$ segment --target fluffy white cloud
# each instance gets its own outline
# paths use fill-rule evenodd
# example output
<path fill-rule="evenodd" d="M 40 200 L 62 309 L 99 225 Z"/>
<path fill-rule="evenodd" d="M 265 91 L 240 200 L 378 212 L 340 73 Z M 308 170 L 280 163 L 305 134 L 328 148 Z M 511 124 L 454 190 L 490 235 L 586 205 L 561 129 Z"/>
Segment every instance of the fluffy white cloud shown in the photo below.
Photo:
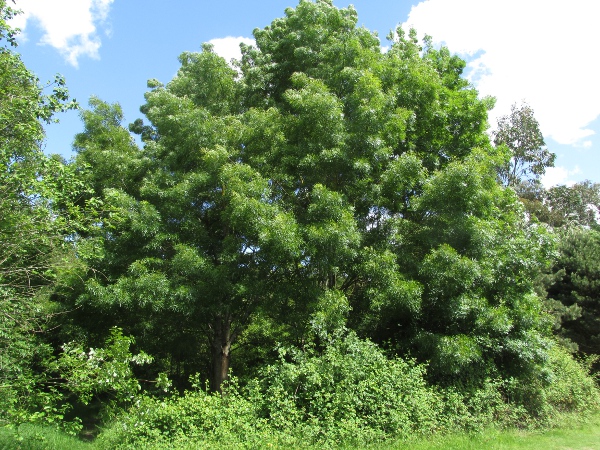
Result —
<path fill-rule="evenodd" d="M 113 0 L 20 0 L 16 6 L 24 12 L 15 18 L 12 25 L 21 28 L 24 32 L 32 21 L 36 22 L 44 33 L 39 43 L 54 47 L 64 56 L 69 63 L 76 67 L 81 56 L 88 56 L 94 58 L 99 58 L 98 51 L 101 45 L 101 41 L 97 31 L 97 25 L 105 21 L 108 15 Z"/>
<path fill-rule="evenodd" d="M 215 53 L 223 57 L 226 61 L 230 63 L 232 59 L 241 60 L 240 42 L 249 45 L 255 45 L 254 39 L 243 37 L 235 37 L 229 36 L 224 38 L 218 38 L 210 40 L 209 43 L 213 45 Z"/>
<path fill-rule="evenodd" d="M 415 27 L 420 34 L 430 34 L 436 42 L 444 42 L 453 52 L 461 54 L 469 61 L 469 76 L 482 95 L 490 95 L 497 98 L 497 105 L 490 118 L 491 125 L 495 125 L 497 117 L 509 113 L 511 104 L 524 100 L 533 107 L 543 134 L 562 144 L 586 146 L 585 138 L 595 133 L 588 125 L 600 115 L 600 85 L 597 80 L 597 44 L 600 40 L 600 29 L 597 25 L 597 19 L 600 15 L 600 2 L 585 0 L 571 0 L 567 2 L 544 2 L 537 0 L 427 0 L 413 7 L 404 28 Z"/>
<path fill-rule="evenodd" d="M 556 167 L 550 167 L 546 169 L 545 173 L 540 180 L 545 188 L 549 188 L 553 186 L 559 185 L 563 185 L 572 186 L 576 182 L 569 177 L 579 174 L 581 171 L 577 166 L 574 170 L 569 170 L 563 167 L 558 166 Z"/>

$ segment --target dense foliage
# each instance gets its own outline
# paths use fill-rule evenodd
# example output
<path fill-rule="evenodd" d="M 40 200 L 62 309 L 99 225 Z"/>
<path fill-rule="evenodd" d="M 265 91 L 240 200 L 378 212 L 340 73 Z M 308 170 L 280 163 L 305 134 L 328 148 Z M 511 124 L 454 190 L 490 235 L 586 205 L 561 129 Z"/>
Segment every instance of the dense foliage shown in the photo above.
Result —
<path fill-rule="evenodd" d="M 560 336 L 567 339 L 576 346 L 577 350 L 587 355 L 600 355 L 600 231 L 571 227 L 562 232 L 559 248 L 559 255 L 554 265 L 554 276 L 552 282 L 548 288 L 548 296 L 555 311 L 560 314 L 561 323 L 558 329 Z"/>
<path fill-rule="evenodd" d="M 6 23 L 16 12 L 0 1 L 0 36 L 2 43 L 0 50 L 0 423 L 45 418 L 52 421 L 61 409 L 54 401 L 61 396 L 54 390 L 47 369 L 52 357 L 52 348 L 39 338 L 46 328 L 54 309 L 43 293 L 43 288 L 52 285 L 68 258 L 68 243 L 63 239 L 72 229 L 72 223 L 82 219 L 71 199 L 85 188 L 75 175 L 73 169 L 58 159 L 45 156 L 39 147 L 44 137 L 42 124 L 52 121 L 54 113 L 74 107 L 75 103 L 69 102 L 63 79 L 57 76 L 51 94 L 47 95 L 43 91 L 51 86 L 41 86 L 38 80 L 25 66 L 18 55 L 9 46 L 15 46 L 14 32 Z"/>
<path fill-rule="evenodd" d="M 339 446 L 358 448 L 390 438 L 402 438 L 463 430 L 478 431 L 490 426 L 539 426 L 559 419 L 562 412 L 577 410 L 583 413 L 599 400 L 595 384 L 568 353 L 555 347 L 550 353 L 547 367 L 557 374 L 549 385 L 537 382 L 525 386 L 516 379 L 488 381 L 475 390 L 440 389 L 427 383 L 424 378 L 425 367 L 397 359 L 389 359 L 375 345 L 350 334 L 332 344 L 321 355 L 312 349 L 294 351 L 290 363 L 283 358 L 265 368 L 261 379 L 240 387 L 236 379 L 227 384 L 222 395 L 211 394 L 196 384 L 182 396 L 166 398 L 144 397 L 132 408 L 106 429 L 96 442 L 99 448 L 191 448 L 201 442 L 208 449 L 228 443 L 234 448 L 276 447 L 281 448 L 335 448 Z"/>
<path fill-rule="evenodd" d="M 596 384 L 552 336 L 553 322 L 581 313 L 587 330 L 597 326 L 595 300 L 597 235 L 581 228 L 560 234 L 552 228 L 575 220 L 594 222 L 588 206 L 596 185 L 581 184 L 578 204 L 569 190 L 544 191 L 527 173 L 538 175 L 551 161 L 533 167 L 527 152 L 541 150 L 537 128 L 534 149 L 519 149 L 499 131 L 493 146 L 487 133 L 487 113 L 494 101 L 483 97 L 461 76 L 465 62 L 399 28 L 388 36 L 391 48 L 384 53 L 377 35 L 359 26 L 354 8 L 338 9 L 328 0 L 302 1 L 266 28 L 254 30 L 256 46 L 242 45 L 242 59 L 231 65 L 205 44 L 200 53 L 182 53 L 178 74 L 166 84 L 150 79 L 141 118 L 125 129 L 121 107 L 94 98 L 81 114 L 84 130 L 74 138 L 75 158 L 68 164 L 41 154 L 42 123 L 69 105 L 61 78 L 51 96 L 44 96 L 38 81 L 8 48 L 0 52 L 0 103 L 17 97 L 20 102 L 2 103 L 0 145 L 4 196 L 0 197 L 0 298 L 2 302 L 0 422 L 13 425 L 42 418 L 93 428 L 102 419 L 106 427 L 96 443 L 107 448 L 186 447 L 192 439 L 214 446 L 227 441 L 251 448 L 269 442 L 282 446 L 360 446 L 392 437 L 478 428 L 492 424 L 512 426 L 550 424 L 562 413 L 599 407 Z M 543 274 L 556 283 L 544 303 Z M 561 335 L 573 338 L 580 322 L 561 328 Z M 12 30 L 2 22 L 0 37 L 12 37 Z M 14 13 L 0 0 L 4 19 Z"/>
<path fill-rule="evenodd" d="M 352 8 L 339 10 L 327 2 L 302 2 L 264 30 L 255 30 L 256 47 L 244 47 L 239 74 L 206 45 L 202 53 L 181 55 L 181 71 L 167 86 L 153 80 L 142 109 L 152 125 L 138 121 L 131 127 L 144 137 L 144 149 L 136 150 L 119 124 L 118 107 L 92 102 L 92 110 L 83 115 L 86 130 L 76 138 L 79 164 L 93 162 L 93 183 L 109 210 L 92 241 L 98 248 L 87 261 L 95 270 L 74 302 L 82 307 L 81 315 L 107 318 L 137 336 L 146 336 L 141 346 L 170 360 L 167 370 L 183 377 L 204 369 L 200 363 L 210 358 L 210 384 L 215 391 L 226 377 L 234 344 L 259 316 L 280 326 L 278 340 L 294 343 L 311 337 L 325 342 L 347 325 L 399 355 L 409 355 L 429 364 L 431 380 L 439 383 L 478 382 L 490 376 L 537 373 L 549 344 L 530 279 L 545 262 L 547 242 L 543 230 L 526 226 L 518 198 L 496 183 L 496 168 L 505 157 L 491 146 L 486 134 L 489 99 L 479 100 L 476 91 L 460 77 L 464 63 L 445 49 L 421 48 L 414 37 L 397 30 L 387 53 L 381 53 L 379 40 L 369 31 L 356 27 L 357 15 Z"/>

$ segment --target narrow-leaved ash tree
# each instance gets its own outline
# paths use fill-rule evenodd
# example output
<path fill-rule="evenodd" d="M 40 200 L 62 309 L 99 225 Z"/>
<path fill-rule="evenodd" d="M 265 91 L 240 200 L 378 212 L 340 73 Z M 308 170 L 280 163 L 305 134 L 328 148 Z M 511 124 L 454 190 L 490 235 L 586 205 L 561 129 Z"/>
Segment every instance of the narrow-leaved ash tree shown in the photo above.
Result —
<path fill-rule="evenodd" d="M 497 167 L 508 164 L 506 153 L 492 146 L 486 134 L 488 112 L 494 101 L 480 96 L 461 75 L 466 63 L 445 49 L 419 45 L 414 30 L 407 35 L 400 28 L 389 35 L 390 49 L 383 54 L 377 35 L 359 26 L 354 8 L 338 9 L 329 0 L 301 1 L 268 27 L 254 30 L 256 46 L 243 46 L 237 72 L 207 44 L 200 53 L 183 53 L 178 74 L 167 85 L 152 79 L 142 110 L 151 124 L 136 121 L 130 128 L 141 135 L 145 146 L 140 150 L 127 138 L 113 107 L 97 102 L 83 117 L 87 130 L 77 138 L 78 161 L 90 165 L 99 194 L 105 199 L 105 213 L 96 233 L 81 243 L 92 273 L 76 301 L 82 312 L 133 333 L 144 350 L 162 359 L 172 373 L 200 371 L 203 355 L 210 355 L 210 387 L 217 391 L 226 378 L 234 343 L 251 324 L 275 322 L 279 340 L 297 343 L 313 340 L 325 345 L 349 327 L 398 353 L 429 362 L 431 379 L 440 383 L 471 382 L 497 376 L 538 376 L 547 345 L 545 325 L 531 279 L 544 263 L 549 244 L 543 230 L 526 226 L 517 196 L 497 183 Z M 141 343 L 155 340 L 158 353 Z"/>

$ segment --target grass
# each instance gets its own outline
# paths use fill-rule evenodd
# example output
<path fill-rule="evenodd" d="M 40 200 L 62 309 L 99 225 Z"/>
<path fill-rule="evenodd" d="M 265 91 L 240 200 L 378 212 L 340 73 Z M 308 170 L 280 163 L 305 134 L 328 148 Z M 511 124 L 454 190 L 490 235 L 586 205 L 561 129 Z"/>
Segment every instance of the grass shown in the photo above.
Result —
<path fill-rule="evenodd" d="M 18 433 L 11 429 L 7 428 L 0 428 L 0 450 L 84 450 L 93 450 L 94 446 L 82 441 L 77 438 L 66 434 L 55 429 L 40 425 L 24 424 L 19 427 Z"/>
<path fill-rule="evenodd" d="M 517 430 L 501 431 L 489 429 L 479 433 L 462 433 L 418 439 L 397 441 L 389 444 L 375 447 L 372 449 L 391 450 L 409 449 L 414 450 L 565 450 L 589 450 L 600 449 L 600 412 L 589 417 L 583 422 L 579 419 L 565 419 L 564 425 L 559 428 L 540 431 L 521 431 Z M 18 435 L 8 429 L 0 429 L 0 450 L 8 449 L 15 450 L 93 450 L 97 447 L 92 443 L 85 442 L 52 429 L 33 425 L 24 425 L 19 428 Z M 194 448 L 194 444 L 190 442 L 190 448 Z"/>
<path fill-rule="evenodd" d="M 591 450 L 600 449 L 600 412 L 582 422 L 567 418 L 561 427 L 548 430 L 534 431 L 525 431 L 515 430 L 501 431 L 490 429 L 480 433 L 467 434 L 463 433 L 435 437 L 421 440 L 399 441 L 387 446 L 378 448 L 389 450 L 403 449 L 420 450 L 540 450 Z"/>

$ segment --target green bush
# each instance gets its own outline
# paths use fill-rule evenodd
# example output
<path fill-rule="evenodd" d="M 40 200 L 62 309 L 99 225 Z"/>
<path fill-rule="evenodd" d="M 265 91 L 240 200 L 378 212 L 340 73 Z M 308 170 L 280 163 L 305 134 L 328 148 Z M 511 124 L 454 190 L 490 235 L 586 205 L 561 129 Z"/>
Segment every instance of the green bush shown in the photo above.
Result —
<path fill-rule="evenodd" d="M 266 368 L 262 379 L 250 381 L 242 390 L 234 377 L 221 396 L 198 389 L 187 392 L 184 396 L 161 399 L 145 397 L 101 434 L 99 444 L 112 448 L 132 448 L 151 443 L 169 445 L 191 441 L 216 443 L 235 442 L 238 447 L 253 447 L 258 443 L 271 442 L 275 445 L 306 445 L 335 446 L 342 444 L 362 445 L 392 437 L 400 437 L 415 433 L 426 433 L 438 427 L 443 409 L 443 397 L 436 389 L 428 387 L 424 379 L 425 367 L 398 359 L 389 360 L 377 346 L 351 333 L 320 351 L 315 349 L 282 351 L 281 361 Z"/>
<path fill-rule="evenodd" d="M 228 446 L 238 448 L 292 447 L 299 448 L 308 447 L 331 448 L 342 446 L 358 448 L 386 440 L 459 431 L 480 431 L 488 427 L 533 427 L 558 423 L 561 414 L 596 409 L 600 406 L 598 390 L 582 365 L 577 362 L 561 347 L 555 346 L 549 352 L 548 373 L 545 379 L 527 379 L 487 380 L 478 386 L 439 388 L 426 382 L 426 366 L 396 358 L 389 359 L 377 345 L 350 333 L 321 347 L 311 345 L 301 349 L 295 348 L 281 349 L 279 361 L 265 368 L 262 378 L 250 380 L 243 388 L 233 376 L 221 394 L 212 394 L 200 388 L 196 379 L 195 389 L 180 396 L 161 398 L 141 396 L 135 405 L 104 430 L 97 441 L 100 448 L 207 448 Z"/>
<path fill-rule="evenodd" d="M 356 439 L 369 441 L 390 436 L 405 436 L 411 433 L 428 431 L 436 427 L 443 408 L 442 397 L 435 389 L 428 387 L 424 379 L 425 367 L 399 359 L 388 359 L 376 345 L 369 341 L 361 340 L 355 334 L 351 333 L 319 352 L 314 349 L 289 351 L 279 363 L 268 367 L 262 381 L 265 412 L 272 426 L 281 431 L 302 425 L 302 435 L 316 442 L 321 440 L 338 442 Z"/>
<path fill-rule="evenodd" d="M 590 368 L 575 359 L 566 349 L 559 345 L 555 345 L 549 354 L 548 366 L 550 373 L 550 381 L 545 387 L 543 393 L 544 399 L 550 409 L 547 420 L 552 420 L 557 414 L 576 411 L 581 412 L 600 409 L 600 395 L 596 382 L 590 375 Z"/>
<path fill-rule="evenodd" d="M 186 442 L 220 443 L 235 442 L 237 447 L 254 447 L 269 442 L 276 446 L 302 446 L 306 445 L 335 446 L 341 444 L 362 445 L 391 437 L 406 436 L 413 433 L 428 432 L 437 427 L 443 408 L 443 399 L 436 389 L 427 386 L 424 377 L 425 367 L 397 359 L 389 360 L 375 344 L 360 339 L 351 333 L 320 351 L 315 349 L 283 351 L 279 362 L 266 368 L 262 379 L 252 381 L 241 389 L 234 377 L 221 396 L 197 388 L 181 397 L 173 397 L 162 399 L 143 397 L 122 417 L 116 421 L 101 434 L 98 444 L 110 448 L 138 448 L 145 445 L 184 446 Z"/>
<path fill-rule="evenodd" d="M 109 426 L 99 437 L 97 443 L 100 448 L 142 448 L 149 445 L 156 446 L 163 445 L 167 448 L 173 448 L 175 444 L 188 442 L 221 443 L 234 442 L 241 447 L 247 446 L 252 447 L 258 443 L 267 425 L 265 419 L 260 419 L 257 408 L 260 404 L 242 396 L 234 378 L 222 395 L 214 394 L 198 388 L 187 392 L 182 397 L 174 396 L 161 399 L 153 397 L 140 397 L 129 411 Z"/>

